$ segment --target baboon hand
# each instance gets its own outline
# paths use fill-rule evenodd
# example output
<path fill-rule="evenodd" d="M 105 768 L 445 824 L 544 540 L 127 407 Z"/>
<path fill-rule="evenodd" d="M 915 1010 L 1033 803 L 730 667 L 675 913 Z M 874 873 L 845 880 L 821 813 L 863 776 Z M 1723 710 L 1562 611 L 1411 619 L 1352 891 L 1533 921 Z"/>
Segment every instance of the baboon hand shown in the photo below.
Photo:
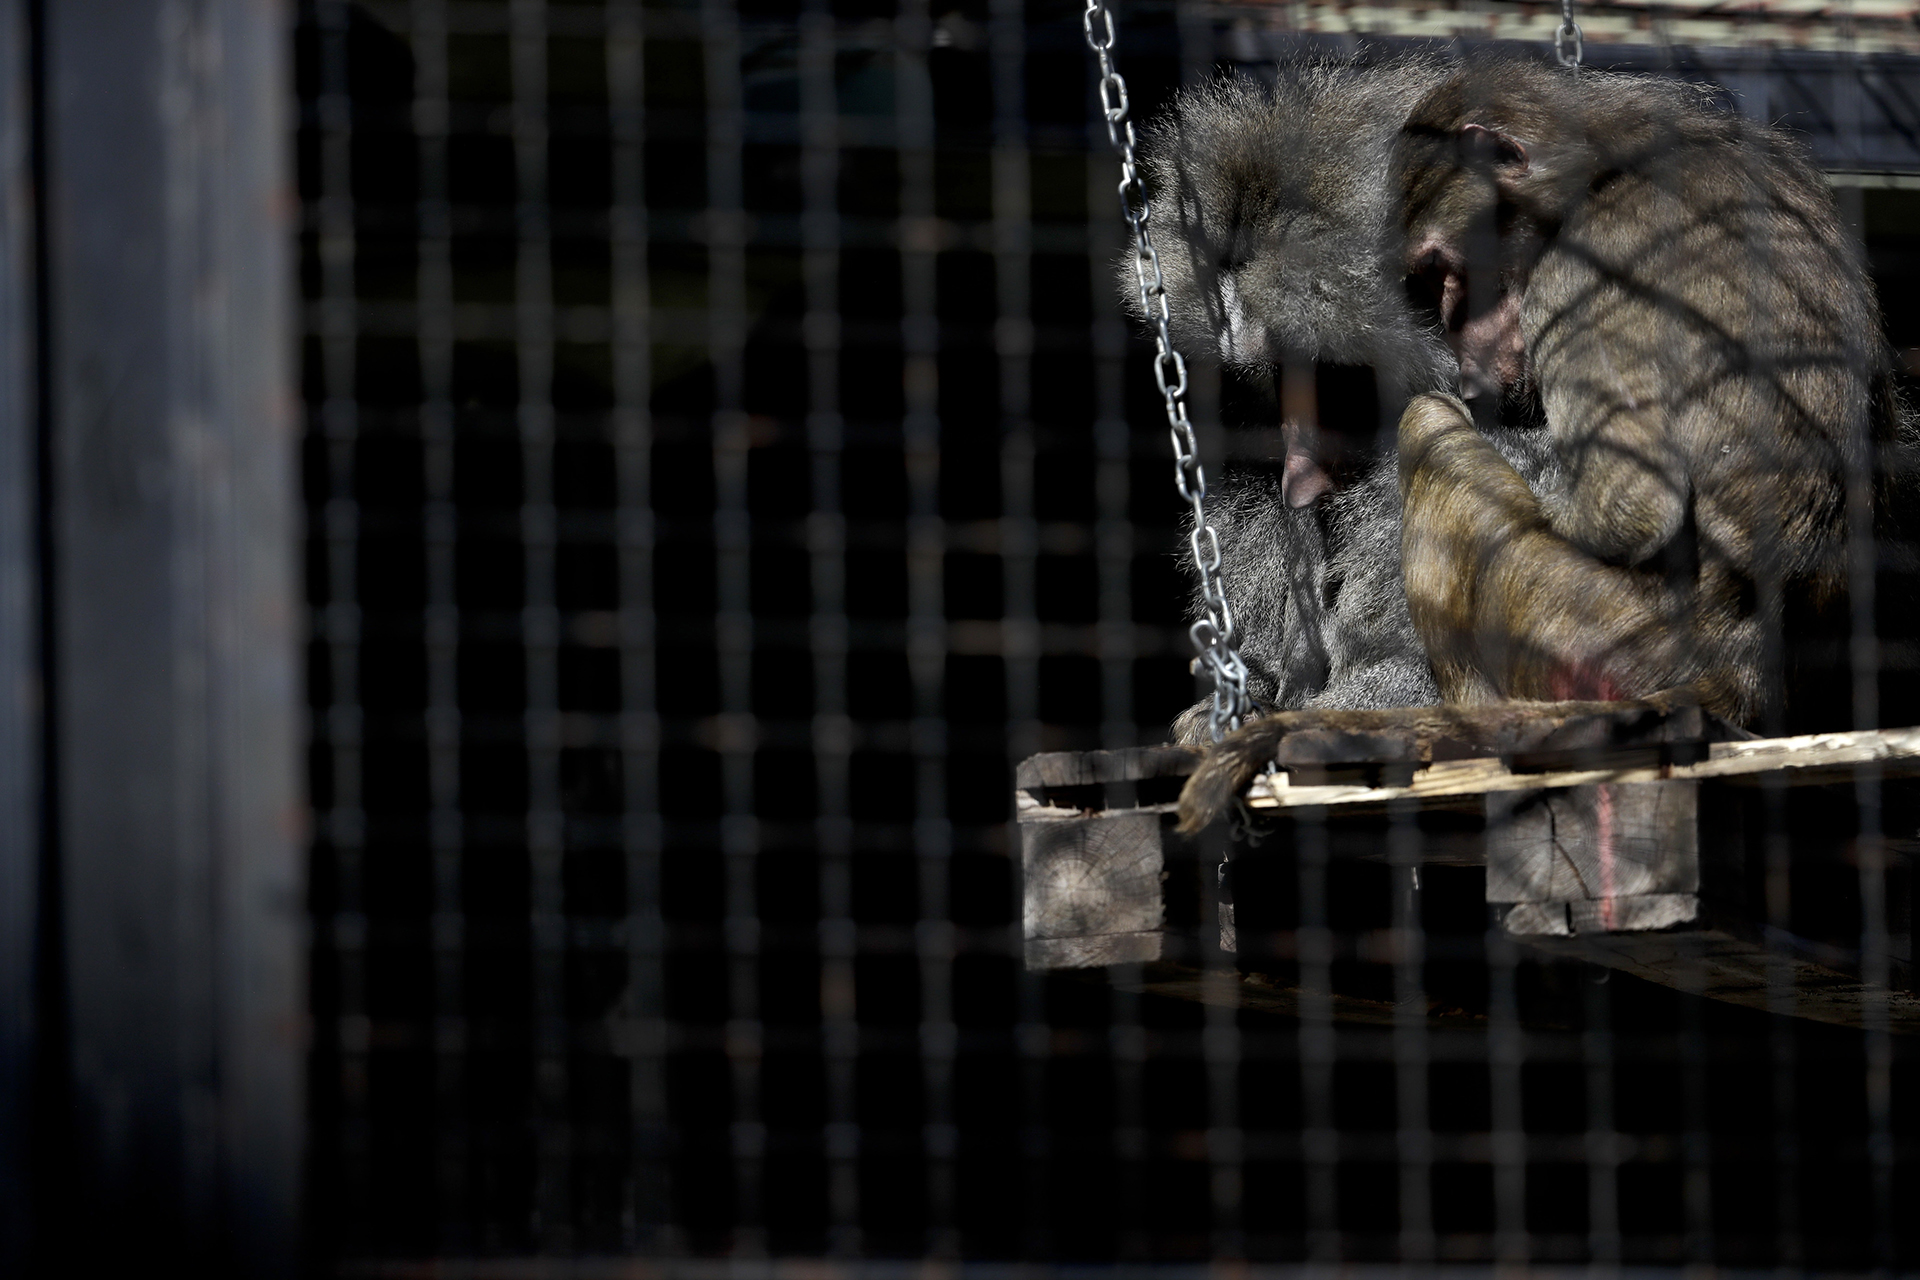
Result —
<path fill-rule="evenodd" d="M 1602 699 L 1629 697 L 1676 684 L 1674 630 L 1656 592 L 1634 571 L 1604 563 L 1555 533 L 1536 496 L 1488 440 L 1475 430 L 1463 404 L 1450 396 L 1426 395 L 1413 399 L 1399 426 L 1403 570 L 1410 615 L 1429 655 L 1439 687 L 1447 701 L 1480 702 L 1495 698 Z"/>

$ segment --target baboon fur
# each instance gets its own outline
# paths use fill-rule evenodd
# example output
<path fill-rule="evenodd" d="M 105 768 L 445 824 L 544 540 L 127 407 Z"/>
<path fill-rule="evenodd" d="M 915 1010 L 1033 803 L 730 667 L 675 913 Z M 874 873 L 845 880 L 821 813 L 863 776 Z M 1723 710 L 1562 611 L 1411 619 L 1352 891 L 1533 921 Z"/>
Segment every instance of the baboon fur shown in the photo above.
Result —
<path fill-rule="evenodd" d="M 1894 534 L 1905 516 L 1905 435 L 1875 301 L 1859 254 L 1816 167 L 1790 136 L 1740 117 L 1699 86 L 1479 55 L 1282 68 L 1274 85 L 1231 79 L 1185 95 L 1145 139 L 1176 339 L 1252 372 L 1306 360 L 1371 366 L 1386 426 L 1368 464 L 1335 482 L 1316 457 L 1317 435 L 1288 423 L 1283 471 L 1224 483 L 1211 510 L 1254 692 L 1265 708 L 1367 708 L 1524 699 L 1621 699 L 1681 687 L 1733 723 L 1780 729 L 1848 719 L 1849 533 Z M 1177 737 L 1204 737 L 1204 705 L 1180 717 Z M 1221 761 L 1260 755 L 1245 744 Z"/>

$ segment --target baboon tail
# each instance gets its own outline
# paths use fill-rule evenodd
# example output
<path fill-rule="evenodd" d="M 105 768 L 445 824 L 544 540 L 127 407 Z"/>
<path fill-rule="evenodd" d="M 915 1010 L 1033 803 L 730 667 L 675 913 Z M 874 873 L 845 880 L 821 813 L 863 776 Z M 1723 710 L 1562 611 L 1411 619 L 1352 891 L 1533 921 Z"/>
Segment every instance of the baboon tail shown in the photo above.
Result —
<path fill-rule="evenodd" d="M 1279 743 L 1287 732 L 1288 722 L 1279 716 L 1255 720 L 1214 745 L 1185 784 L 1180 797 L 1178 832 L 1195 834 L 1224 813 L 1251 781 L 1272 763 Z"/>

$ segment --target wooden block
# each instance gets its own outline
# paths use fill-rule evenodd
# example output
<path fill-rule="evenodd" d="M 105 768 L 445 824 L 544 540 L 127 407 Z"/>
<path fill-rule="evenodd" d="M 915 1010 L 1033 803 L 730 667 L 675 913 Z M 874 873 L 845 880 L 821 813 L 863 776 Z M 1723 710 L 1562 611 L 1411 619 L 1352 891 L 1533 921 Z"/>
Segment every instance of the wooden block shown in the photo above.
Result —
<path fill-rule="evenodd" d="M 1049 819 L 1021 822 L 1024 887 L 1023 915 L 1026 963 L 1030 969 L 1076 968 L 1157 960 L 1161 954 L 1163 920 L 1161 818 L 1154 812 L 1119 811 L 1066 819 Z"/>
<path fill-rule="evenodd" d="M 1599 785 L 1530 792 L 1490 792 L 1486 797 L 1486 901 L 1499 907 L 1505 928 L 1513 934 L 1563 936 L 1662 929 L 1690 922 L 1699 915 L 1700 863 L 1697 832 L 1698 784 L 1689 781 Z"/>

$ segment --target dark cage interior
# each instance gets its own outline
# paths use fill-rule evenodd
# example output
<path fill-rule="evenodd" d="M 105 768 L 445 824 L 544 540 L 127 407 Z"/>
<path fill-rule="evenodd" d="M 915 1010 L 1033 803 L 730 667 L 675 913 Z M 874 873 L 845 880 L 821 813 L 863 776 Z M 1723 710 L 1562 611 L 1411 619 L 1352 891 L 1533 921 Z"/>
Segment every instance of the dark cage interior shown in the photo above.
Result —
<path fill-rule="evenodd" d="M 1399 1001 L 1390 933 L 1421 933 L 1422 1028 L 1143 995 L 1128 973 L 1029 974 L 1023 966 L 1013 765 L 1033 753 L 1156 744 L 1192 700 L 1180 513 L 1150 351 L 1119 310 L 1113 267 L 1125 242 L 1077 6 L 1058 0 L 970 0 L 949 9 L 854 0 L 686 4 L 307 0 L 296 38 L 312 807 L 308 1242 L 323 1259 L 548 1253 L 1059 1261 L 1505 1261 L 1920 1266 L 1920 1051 L 1911 1038 L 1771 1015 L 1519 948 L 1488 932 L 1480 868 L 1427 866 L 1413 907 L 1387 862 L 1334 858 L 1319 878 L 1278 877 L 1263 910 L 1330 930 L 1333 988 L 1357 1010 Z M 1845 172 L 1841 207 L 1863 233 L 1894 347 L 1920 349 L 1920 58 L 1588 45 L 1589 64 L 1644 67 L 1728 85 Z M 1232 11 L 1144 2 L 1121 11 L 1118 54 L 1139 119 L 1212 69 L 1350 41 L 1254 37 Z M 1195 367 L 1195 415 L 1209 444 L 1270 464 L 1273 387 Z M 1205 925 L 1218 851 L 1169 862 L 1168 919 Z M 1841 931 L 1859 925 L 1858 876 L 1818 873 L 1803 886 Z M 1900 873 L 1885 925 L 1910 961 L 1910 880 Z"/>

